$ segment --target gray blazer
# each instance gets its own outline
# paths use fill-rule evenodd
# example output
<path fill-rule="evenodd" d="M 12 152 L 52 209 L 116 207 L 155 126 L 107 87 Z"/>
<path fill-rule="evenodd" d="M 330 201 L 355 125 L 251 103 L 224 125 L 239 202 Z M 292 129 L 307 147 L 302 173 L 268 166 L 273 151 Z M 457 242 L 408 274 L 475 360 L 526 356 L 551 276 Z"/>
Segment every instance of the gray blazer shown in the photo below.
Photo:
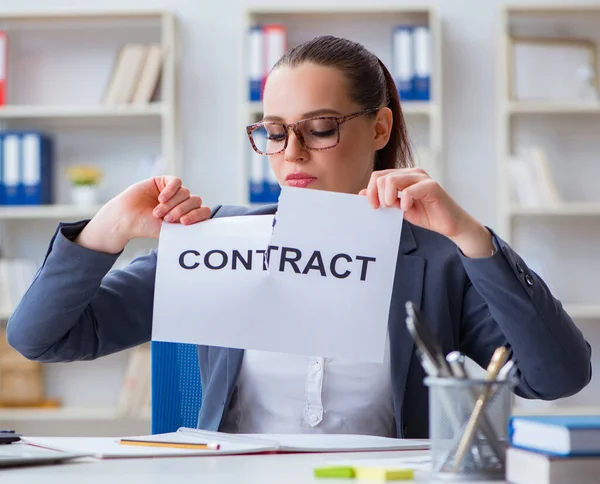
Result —
<path fill-rule="evenodd" d="M 404 222 L 389 317 L 389 333 L 391 349 L 391 369 L 396 430 L 399 437 L 423 438 L 428 436 L 428 391 L 423 382 L 424 373 L 414 353 L 413 341 L 406 328 L 404 304 L 409 299 L 418 305 L 445 352 L 460 350 L 485 368 L 497 346 L 509 344 L 512 348 L 521 378 L 516 393 L 524 397 L 549 400 L 572 395 L 587 385 L 591 377 L 591 349 L 582 334 L 544 283 L 505 242 L 492 232 L 497 252 L 488 258 L 467 259 L 448 238 Z M 43 264 L 9 321 L 7 333 L 9 343 L 27 358 L 43 362 L 90 360 L 138 345 L 151 339 L 154 282 L 157 257 L 155 251 L 135 260 L 123 270 L 110 270 L 118 256 L 89 250 L 71 241 L 88 222 L 61 223 L 52 239 Z M 235 388 L 244 350 L 198 346 L 203 392 L 203 400 L 198 423 L 199 428 L 218 431 Z M 254 209 L 231 206 L 219 206 L 212 210 L 215 217 L 275 213 L 275 205 Z"/>

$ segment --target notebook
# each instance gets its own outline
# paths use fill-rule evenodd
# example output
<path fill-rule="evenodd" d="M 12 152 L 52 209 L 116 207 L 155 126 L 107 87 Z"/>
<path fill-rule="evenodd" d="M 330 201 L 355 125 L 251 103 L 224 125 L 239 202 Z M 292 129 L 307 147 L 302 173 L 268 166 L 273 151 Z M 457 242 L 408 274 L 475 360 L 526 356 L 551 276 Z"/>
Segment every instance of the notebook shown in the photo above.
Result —
<path fill-rule="evenodd" d="M 44 448 L 69 452 L 84 452 L 100 459 L 173 456 L 201 456 L 247 454 L 271 452 L 334 452 L 412 450 L 429 450 L 429 440 L 397 439 L 365 435 L 329 434 L 232 434 L 185 428 L 180 428 L 177 432 L 126 438 L 167 444 L 174 443 L 196 443 L 219 444 L 219 450 L 176 448 L 155 446 L 121 445 L 119 437 L 22 437 L 24 441 Z"/>
<path fill-rule="evenodd" d="M 510 419 L 509 430 L 510 442 L 512 446 L 562 455 L 600 455 L 600 416 L 579 416 L 549 415 L 547 416 L 514 416 Z"/>

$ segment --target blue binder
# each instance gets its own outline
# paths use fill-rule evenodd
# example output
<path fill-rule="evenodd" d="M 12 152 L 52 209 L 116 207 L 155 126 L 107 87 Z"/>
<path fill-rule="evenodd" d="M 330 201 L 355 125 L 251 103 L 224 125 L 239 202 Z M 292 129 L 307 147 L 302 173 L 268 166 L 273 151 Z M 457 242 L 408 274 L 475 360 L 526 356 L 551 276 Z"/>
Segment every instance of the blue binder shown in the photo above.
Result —
<path fill-rule="evenodd" d="M 12 132 L 5 132 L 3 135 L 2 150 L 2 157 L 3 161 L 2 166 L 3 193 L 2 202 L 6 205 L 17 205 L 21 204 L 21 193 L 20 184 L 21 176 L 20 163 L 19 134 Z"/>
<path fill-rule="evenodd" d="M 413 100 L 414 94 L 413 84 L 414 80 L 414 67 L 413 30 L 412 26 L 404 25 L 398 25 L 393 29 L 392 36 L 392 49 L 393 57 L 392 68 L 393 72 L 392 75 L 397 85 L 398 93 L 401 101 Z"/>
<path fill-rule="evenodd" d="M 413 99 L 421 101 L 430 101 L 430 83 L 432 66 L 431 53 L 431 33 L 429 28 L 425 26 L 419 26 L 414 28 L 413 35 L 414 57 L 415 66 L 413 84 Z"/>
<path fill-rule="evenodd" d="M 52 148 L 52 140 L 47 136 L 38 132 L 25 132 L 20 134 L 21 162 L 21 182 L 22 204 L 31 205 L 52 204 L 53 157 Z"/>
<path fill-rule="evenodd" d="M 264 160 L 266 156 L 258 154 L 251 148 L 249 187 L 249 193 L 250 203 L 264 203 L 266 200 L 265 179 Z M 256 140 L 260 139 L 264 139 L 264 142 L 258 141 L 256 142 L 260 145 L 264 145 L 266 142 L 266 135 L 259 131 L 254 131 L 254 137 Z"/>
<path fill-rule="evenodd" d="M 248 36 L 248 57 L 249 65 L 248 70 L 249 92 L 249 101 L 260 101 L 262 97 L 262 84 L 264 69 L 264 41 L 262 26 L 255 26 L 250 28 Z"/>
<path fill-rule="evenodd" d="M 265 171 L 266 175 L 264 183 L 264 190 L 265 194 L 264 201 L 267 203 L 274 203 L 278 202 L 279 197 L 281 190 L 281 188 L 269 163 L 268 159 L 265 155 L 264 159 L 265 165 Z"/>

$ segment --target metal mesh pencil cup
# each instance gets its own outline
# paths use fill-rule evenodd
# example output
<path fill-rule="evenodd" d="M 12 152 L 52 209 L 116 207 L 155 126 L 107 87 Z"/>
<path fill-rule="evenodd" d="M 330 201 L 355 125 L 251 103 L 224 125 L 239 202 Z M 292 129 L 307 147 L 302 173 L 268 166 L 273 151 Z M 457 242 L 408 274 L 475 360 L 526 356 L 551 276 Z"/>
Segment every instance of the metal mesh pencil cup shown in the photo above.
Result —
<path fill-rule="evenodd" d="M 512 395 L 516 381 L 489 381 L 473 379 L 441 378 L 427 377 L 424 382 L 429 388 L 429 418 L 432 464 L 431 477 L 436 479 L 464 481 L 475 480 L 503 480 L 505 476 L 505 453 L 507 445 L 508 423 L 512 406 Z"/>

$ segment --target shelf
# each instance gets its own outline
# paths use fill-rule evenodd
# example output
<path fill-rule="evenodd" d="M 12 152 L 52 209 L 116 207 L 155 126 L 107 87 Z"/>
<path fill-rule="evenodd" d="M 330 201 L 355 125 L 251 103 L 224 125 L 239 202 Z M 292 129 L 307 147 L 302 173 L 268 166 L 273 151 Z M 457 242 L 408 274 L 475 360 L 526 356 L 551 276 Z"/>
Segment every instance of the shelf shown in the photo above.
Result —
<path fill-rule="evenodd" d="M 577 216 L 600 216 L 600 203 L 588 202 L 569 202 L 554 206 L 536 207 L 512 206 L 510 210 L 510 215 L 514 217 L 531 217 L 542 216 L 546 217 Z"/>
<path fill-rule="evenodd" d="M 78 220 L 86 218 L 91 218 L 100 208 L 100 206 L 81 207 L 73 205 L 32 205 L 28 206 L 0 206 L 0 220 L 39 219 L 63 219 Z"/>
<path fill-rule="evenodd" d="M 137 106 L 133 105 L 111 106 L 95 105 L 85 106 L 71 106 L 65 105 L 61 106 L 45 105 L 21 105 L 7 106 L 0 108 L 0 120 L 45 118 L 47 119 L 62 118 L 80 119 L 97 118 L 121 118 L 160 117 L 164 111 L 163 105 L 159 103 Z"/>
<path fill-rule="evenodd" d="M 132 416 L 119 414 L 115 408 L 90 408 L 84 407 L 80 408 L 76 407 L 74 408 L 64 407 L 62 408 L 49 409 L 27 408 L 0 408 L 0 421 L 8 420 L 13 421 L 79 421 L 102 420 L 106 421 L 125 420 L 135 420 L 148 421 L 150 418 L 149 412 L 144 412 L 138 416 Z"/>
<path fill-rule="evenodd" d="M 414 101 L 404 101 L 401 103 L 403 114 L 406 115 L 410 115 L 431 116 L 438 112 L 438 105 L 434 103 Z M 251 116 L 258 116 L 262 115 L 262 106 L 261 102 L 248 102 L 248 109 Z"/>
<path fill-rule="evenodd" d="M 166 15 L 171 15 L 171 11 L 163 10 L 142 9 L 138 10 L 89 10 L 61 9 L 63 10 L 41 11 L 31 11 L 15 12 L 0 14 L 1 21 L 46 21 L 90 19 L 99 20 L 105 20 L 126 18 L 135 19 L 159 18 Z"/>
<path fill-rule="evenodd" d="M 600 305 L 588 304 L 566 304 L 564 307 L 565 310 L 573 320 L 600 320 Z"/>
<path fill-rule="evenodd" d="M 592 113 L 600 114 L 600 102 L 550 102 L 546 101 L 532 102 L 522 102 L 510 102 L 507 107 L 507 112 L 512 115 L 521 114 L 569 114 Z"/>
<path fill-rule="evenodd" d="M 413 15 L 415 14 L 426 15 L 432 12 L 432 8 L 426 7 L 397 6 L 375 5 L 344 5 L 343 7 L 326 5 L 293 5 L 287 6 L 282 4 L 274 6 L 253 6 L 248 8 L 247 13 L 253 15 L 290 14 L 290 15 L 307 14 L 364 14 L 402 14 L 404 13 Z"/>

